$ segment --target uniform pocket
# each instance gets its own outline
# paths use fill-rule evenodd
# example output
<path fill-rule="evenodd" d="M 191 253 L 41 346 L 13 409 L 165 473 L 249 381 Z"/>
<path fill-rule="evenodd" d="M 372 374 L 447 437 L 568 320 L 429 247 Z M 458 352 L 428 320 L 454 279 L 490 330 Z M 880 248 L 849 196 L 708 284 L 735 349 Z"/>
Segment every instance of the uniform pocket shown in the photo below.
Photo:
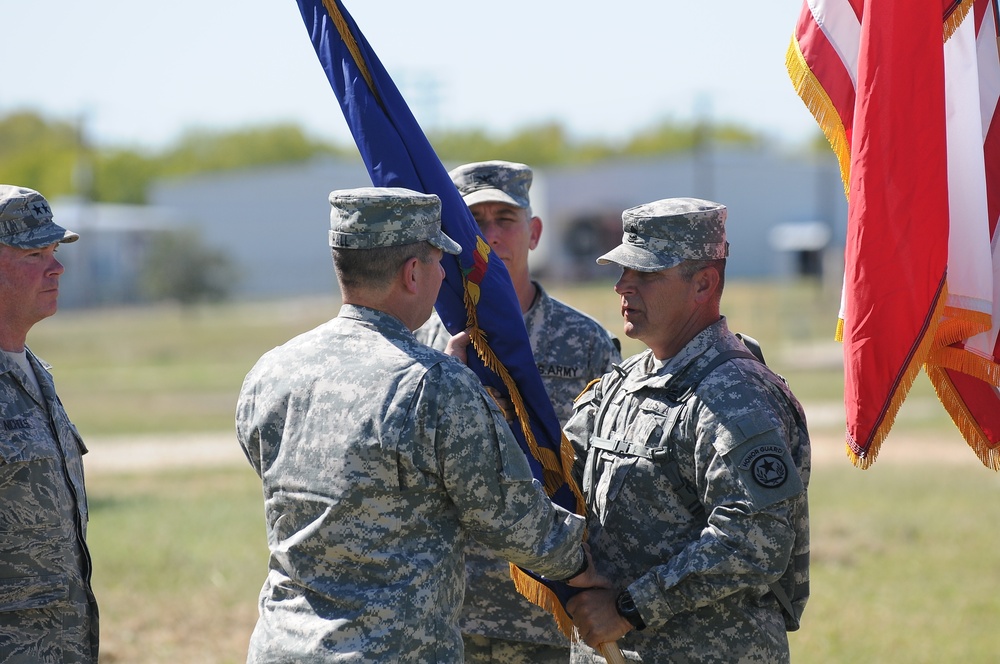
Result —
<path fill-rule="evenodd" d="M 68 578 L 63 575 L 48 575 L 43 576 L 0 579 L 0 631 L 4 636 L 0 660 L 14 664 L 35 664 L 42 662 L 83 661 L 67 653 L 67 621 L 70 611 Z"/>
<path fill-rule="evenodd" d="M 59 516 L 66 508 L 60 503 L 66 499 L 65 491 L 52 489 L 63 486 L 64 482 L 58 453 L 51 440 L 39 440 L 24 436 L 7 436 L 0 440 L 0 455 L 4 460 L 0 465 L 0 493 L 4 506 L 0 511 L 0 533 L 55 527 L 59 525 Z"/>
<path fill-rule="evenodd" d="M 65 575 L 59 574 L 49 575 L 0 579 L 0 613 L 46 608 L 54 605 L 68 602 L 69 593 L 68 588 L 68 580 Z"/>

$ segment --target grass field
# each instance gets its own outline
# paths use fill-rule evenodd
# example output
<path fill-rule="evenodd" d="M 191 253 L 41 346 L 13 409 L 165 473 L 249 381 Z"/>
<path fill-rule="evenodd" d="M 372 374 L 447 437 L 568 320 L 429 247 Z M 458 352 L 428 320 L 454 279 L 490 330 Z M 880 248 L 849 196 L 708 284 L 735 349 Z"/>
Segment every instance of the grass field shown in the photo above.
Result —
<path fill-rule="evenodd" d="M 1000 480 L 991 472 L 975 465 L 889 464 L 860 472 L 844 462 L 817 467 L 811 484 L 812 536 L 811 596 L 801 630 L 790 636 L 794 662 L 824 664 L 960 662 L 990 664 L 997 658 L 996 622 L 1000 614 L 1000 570 L 996 564 L 1000 515 Z M 95 562 L 95 590 L 102 606 L 103 663 L 242 663 L 256 615 L 256 596 L 267 569 L 258 483 L 249 468 L 140 475 L 99 475 L 90 481 L 92 512 L 90 539 Z"/>
<path fill-rule="evenodd" d="M 866 472 L 853 468 L 840 452 L 841 419 L 817 416 L 811 428 L 828 453 L 816 456 L 811 492 L 812 528 L 812 596 L 800 631 L 791 635 L 793 661 L 822 663 L 889 662 L 995 662 L 999 646 L 994 628 L 1000 616 L 1000 568 L 994 563 L 1000 546 L 1000 477 L 981 466 L 963 444 L 925 379 L 915 386 L 877 463 Z M 231 467 L 89 475 L 91 509 L 90 541 L 95 564 L 94 582 L 102 613 L 102 663 L 242 663 L 256 615 L 256 596 L 267 569 L 259 481 L 247 465 Z M 231 432 L 236 395 L 246 372 L 262 352 L 336 314 L 337 298 L 313 298 L 284 303 L 237 304 L 186 311 L 169 308 L 92 312 L 65 311 L 35 327 L 28 343 L 52 365 L 62 399 L 86 439 L 99 446 L 104 439 L 191 432 Z M 751 334 L 762 342 L 770 364 L 785 376 L 805 404 L 836 406 L 842 397 L 843 377 L 831 340 L 837 299 L 806 284 L 784 289 L 766 284 L 731 283 L 724 302 L 733 329 Z M 619 331 L 618 312 L 608 284 L 580 288 L 551 288 L 554 294 L 597 316 L 610 330 Z M 931 449 L 930 454 L 904 454 L 907 448 Z M 952 449 L 956 454 L 939 456 L 939 449 Z M 624 339 L 627 352 L 639 347 Z"/>
<path fill-rule="evenodd" d="M 171 432 L 231 431 L 236 396 L 246 373 L 262 353 L 336 315 L 339 304 L 337 297 L 317 297 L 259 304 L 233 304 L 184 310 L 173 307 L 95 311 L 65 311 L 36 325 L 29 338 L 29 345 L 53 366 L 61 397 L 84 436 Z M 819 290 L 815 285 L 777 286 L 772 284 L 735 282 L 727 285 L 724 306 L 732 330 L 752 335 L 761 342 L 770 365 L 785 377 L 803 403 L 842 403 L 843 377 L 838 344 L 833 341 L 839 295 Z M 618 306 L 610 282 L 579 287 L 552 287 L 552 294 L 593 315 L 621 338 L 625 356 L 643 349 L 640 343 L 622 336 Z M 937 402 L 929 382 L 922 376 L 916 384 L 899 418 L 898 428 L 954 429 L 942 407 L 925 408 L 929 399 Z"/>

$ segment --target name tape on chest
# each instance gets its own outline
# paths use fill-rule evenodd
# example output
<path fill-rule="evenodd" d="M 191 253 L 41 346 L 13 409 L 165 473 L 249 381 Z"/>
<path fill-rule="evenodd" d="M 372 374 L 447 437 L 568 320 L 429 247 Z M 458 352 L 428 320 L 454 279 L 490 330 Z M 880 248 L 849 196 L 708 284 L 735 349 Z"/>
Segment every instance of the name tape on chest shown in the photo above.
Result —
<path fill-rule="evenodd" d="M 8 431 L 31 429 L 31 422 L 25 418 L 13 418 L 11 419 L 6 419 L 2 421 L 3 429 Z"/>

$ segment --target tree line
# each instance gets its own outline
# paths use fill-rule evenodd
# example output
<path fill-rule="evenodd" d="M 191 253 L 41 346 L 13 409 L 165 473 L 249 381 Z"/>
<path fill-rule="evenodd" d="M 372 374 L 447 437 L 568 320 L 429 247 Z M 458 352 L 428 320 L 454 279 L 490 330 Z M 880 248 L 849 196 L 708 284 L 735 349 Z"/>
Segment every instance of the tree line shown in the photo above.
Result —
<path fill-rule="evenodd" d="M 145 204 L 152 183 L 162 179 L 253 167 L 304 162 L 325 155 L 359 159 L 354 145 L 338 145 L 311 137 L 295 124 L 275 124 L 225 131 L 195 129 L 185 132 L 174 143 L 156 151 L 117 146 L 92 145 L 76 123 L 46 117 L 34 111 L 18 111 L 0 117 L 0 182 L 20 184 L 39 190 L 51 198 L 73 194 L 92 201 Z M 755 146 L 765 142 L 761 134 L 734 124 L 707 124 L 665 121 L 618 142 L 596 139 L 575 140 L 558 122 L 523 127 L 507 136 L 497 136 L 476 127 L 432 132 L 427 135 L 439 157 L 446 162 L 462 162 L 501 158 L 542 166 L 574 164 L 583 165 L 609 159 L 627 157 L 651 157 L 694 150 L 708 144 Z"/>

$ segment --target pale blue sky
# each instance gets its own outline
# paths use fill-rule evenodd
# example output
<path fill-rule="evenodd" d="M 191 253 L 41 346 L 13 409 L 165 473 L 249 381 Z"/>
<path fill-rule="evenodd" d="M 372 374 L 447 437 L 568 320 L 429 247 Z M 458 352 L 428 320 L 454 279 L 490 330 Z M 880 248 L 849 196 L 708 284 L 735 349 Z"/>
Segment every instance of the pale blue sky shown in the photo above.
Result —
<path fill-rule="evenodd" d="M 494 3 L 460 0 L 344 0 L 349 9 L 424 127 L 479 127 L 504 134 L 530 123 L 558 120 L 578 137 L 617 138 L 665 119 L 690 120 L 700 113 L 715 121 L 738 121 L 784 142 L 798 142 L 816 133 L 815 123 L 793 91 L 783 64 L 802 0 L 769 0 L 753 3 L 742 0 L 619 0 L 613 1 L 506 0 Z M 5 28 L 0 50 L 5 72 L 0 89 L 0 113 L 27 108 L 63 120 L 85 117 L 89 136 L 103 144 L 161 147 L 190 127 L 225 129 L 283 121 L 299 122 L 311 135 L 351 144 L 344 120 L 313 52 L 295 2 L 291 0 L 169 0 L 161 3 L 126 0 L 0 0 Z"/>

